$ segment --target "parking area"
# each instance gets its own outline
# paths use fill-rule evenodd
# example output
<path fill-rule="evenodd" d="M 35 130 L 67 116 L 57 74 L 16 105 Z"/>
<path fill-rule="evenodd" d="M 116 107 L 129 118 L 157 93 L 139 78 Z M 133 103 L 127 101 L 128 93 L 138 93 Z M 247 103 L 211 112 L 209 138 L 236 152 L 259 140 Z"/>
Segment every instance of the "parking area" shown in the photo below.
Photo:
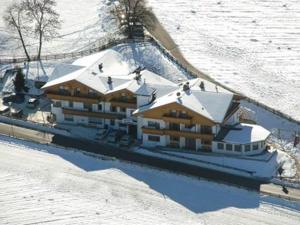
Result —
<path fill-rule="evenodd" d="M 90 140 L 95 141 L 93 142 L 108 144 L 117 147 L 123 147 L 127 149 L 137 145 L 135 138 L 129 135 L 124 131 L 120 130 L 116 130 L 109 128 L 108 129 L 104 128 L 99 128 L 81 125 L 63 124 L 56 125 L 56 127 L 63 129 L 64 129 L 70 132 L 71 136 L 81 139 Z"/>
<path fill-rule="evenodd" d="M 0 98 L 0 115 L 10 117 L 17 119 L 32 121 L 33 122 L 46 124 L 49 123 L 48 119 L 51 114 L 51 104 L 50 100 L 43 96 L 35 97 L 31 95 L 15 94 L 10 94 L 6 95 L 2 95 Z"/>

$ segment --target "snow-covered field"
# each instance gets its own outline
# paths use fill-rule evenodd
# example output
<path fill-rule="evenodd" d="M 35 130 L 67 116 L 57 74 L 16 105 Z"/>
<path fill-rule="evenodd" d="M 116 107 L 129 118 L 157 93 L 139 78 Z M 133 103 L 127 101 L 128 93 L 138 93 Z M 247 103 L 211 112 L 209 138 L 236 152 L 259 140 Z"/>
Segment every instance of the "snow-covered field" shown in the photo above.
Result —
<path fill-rule="evenodd" d="M 44 53 L 56 53 L 76 51 L 93 47 L 100 39 L 116 32 L 117 30 L 116 23 L 111 18 L 109 14 L 107 5 L 108 1 L 106 0 L 75 0 L 77 1 L 69 0 L 58 0 L 56 8 L 62 21 L 62 26 L 59 32 L 59 37 L 50 42 L 46 43 L 43 50 Z M 23 51 L 19 43 L 11 39 L 11 33 L 6 28 L 2 17 L 7 6 L 16 1 L 17 0 L 0 0 L 0 55 L 16 56 L 23 55 Z M 27 39 L 27 41 L 30 45 L 29 49 L 32 54 L 37 52 L 37 44 L 35 40 Z"/>
<path fill-rule="evenodd" d="M 1 136 L 0 141 L 0 224 L 133 224 L 206 224 L 221 225 L 232 224 L 284 224 L 295 225 L 299 223 L 300 217 L 300 204 L 262 195 L 257 193 L 193 178 L 133 165 L 115 160 L 92 158 L 81 153 L 17 140 Z"/>
<path fill-rule="evenodd" d="M 295 119 L 300 120 L 300 76 L 299 72 L 300 58 L 300 7 L 299 0 L 263 0 L 241 0 L 237 1 L 227 0 L 216 1 L 206 0 L 197 1 L 175 0 L 148 0 L 158 18 L 175 41 L 186 58 L 199 69 L 224 84 L 253 98 L 294 117 Z"/>

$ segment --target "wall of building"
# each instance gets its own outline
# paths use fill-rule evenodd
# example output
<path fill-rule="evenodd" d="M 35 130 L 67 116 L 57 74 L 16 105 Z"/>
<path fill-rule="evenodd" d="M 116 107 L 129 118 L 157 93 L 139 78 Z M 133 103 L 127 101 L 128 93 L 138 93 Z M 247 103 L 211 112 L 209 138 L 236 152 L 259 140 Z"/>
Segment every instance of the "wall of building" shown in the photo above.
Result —
<path fill-rule="evenodd" d="M 264 141 L 259 141 L 261 142 L 256 142 L 248 144 L 242 144 L 241 147 L 241 151 L 235 151 L 235 146 L 234 144 L 230 144 L 232 145 L 232 150 L 226 150 L 226 145 L 231 143 L 223 143 L 224 144 L 224 148 L 223 150 L 218 148 L 218 143 L 222 143 L 223 142 L 213 142 L 212 145 L 212 151 L 216 153 L 228 154 L 235 155 L 253 155 L 258 154 L 265 150 L 266 148 L 266 142 Z M 246 151 L 246 145 L 249 145 L 250 147 L 250 151 Z M 255 151 L 254 149 L 254 145 L 258 145 L 258 147 Z"/>

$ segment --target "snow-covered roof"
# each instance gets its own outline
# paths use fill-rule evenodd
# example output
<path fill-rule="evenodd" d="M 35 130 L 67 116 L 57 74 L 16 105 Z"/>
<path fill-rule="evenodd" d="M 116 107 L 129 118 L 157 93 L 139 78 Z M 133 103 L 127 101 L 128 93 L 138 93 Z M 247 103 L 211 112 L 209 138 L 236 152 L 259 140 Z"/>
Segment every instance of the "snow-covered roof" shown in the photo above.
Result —
<path fill-rule="evenodd" d="M 262 141 L 266 140 L 270 134 L 270 131 L 267 130 L 263 127 L 258 125 L 241 123 L 234 127 L 234 129 L 230 129 L 223 139 L 224 142 L 236 144 L 245 144 Z"/>
<path fill-rule="evenodd" d="M 181 105 L 193 111 L 198 114 L 203 116 L 217 123 L 223 122 L 224 118 L 232 100 L 233 94 L 229 93 L 221 93 L 201 91 L 192 90 L 184 91 L 180 88 L 156 99 L 153 103 L 142 107 L 136 110 L 135 113 L 140 113 L 172 103 L 176 103 Z"/>
<path fill-rule="evenodd" d="M 136 78 L 137 76 L 136 72 L 130 72 L 128 64 L 122 61 L 122 56 L 117 52 L 113 50 L 105 50 L 105 51 L 81 58 L 73 62 L 73 64 L 61 64 L 56 67 L 51 76 L 51 78 L 47 84 L 43 86 L 44 89 L 55 85 L 62 84 L 69 81 L 74 80 L 95 90 L 103 94 L 108 94 L 125 89 L 138 95 L 145 95 L 149 96 L 155 92 L 160 95 L 167 90 L 171 91 L 177 88 L 178 85 L 166 79 L 159 75 L 145 69 L 140 72 L 138 81 Z M 112 83 L 108 82 L 110 76 Z M 100 64 L 102 68 L 98 69 Z"/>

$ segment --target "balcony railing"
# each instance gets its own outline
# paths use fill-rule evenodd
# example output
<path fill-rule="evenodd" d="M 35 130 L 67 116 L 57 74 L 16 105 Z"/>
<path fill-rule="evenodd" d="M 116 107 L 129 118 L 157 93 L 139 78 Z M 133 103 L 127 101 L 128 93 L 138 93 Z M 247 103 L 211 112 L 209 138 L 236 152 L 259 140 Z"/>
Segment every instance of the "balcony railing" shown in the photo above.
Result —
<path fill-rule="evenodd" d="M 211 134 L 204 134 L 200 132 L 193 131 L 179 130 L 161 129 L 157 129 L 149 127 L 143 127 L 142 129 L 144 133 L 162 135 L 167 135 L 177 137 L 197 138 L 202 139 L 209 140 L 213 140 L 213 135 Z"/>
<path fill-rule="evenodd" d="M 108 119 L 121 119 L 119 120 L 126 118 L 126 115 L 118 113 L 104 112 L 99 112 L 93 111 L 89 109 L 79 109 L 69 108 L 63 107 L 63 113 L 66 114 L 77 115 L 81 116 L 94 117 Z"/>

